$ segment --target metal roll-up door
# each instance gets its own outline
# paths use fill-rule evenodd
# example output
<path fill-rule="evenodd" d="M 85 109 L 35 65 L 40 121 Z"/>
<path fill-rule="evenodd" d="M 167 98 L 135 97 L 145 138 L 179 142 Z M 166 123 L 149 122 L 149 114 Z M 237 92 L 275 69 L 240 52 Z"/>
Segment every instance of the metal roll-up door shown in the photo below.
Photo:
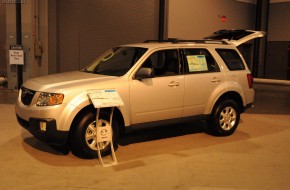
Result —
<path fill-rule="evenodd" d="M 57 1 L 57 27 L 58 51 L 57 72 L 62 72 L 81 69 L 87 65 L 106 50 L 111 47 L 123 44 L 139 42 L 149 39 L 158 39 L 159 1 L 153 0 L 91 0 L 87 1 L 71 0 L 66 0 L 64 1 Z"/>

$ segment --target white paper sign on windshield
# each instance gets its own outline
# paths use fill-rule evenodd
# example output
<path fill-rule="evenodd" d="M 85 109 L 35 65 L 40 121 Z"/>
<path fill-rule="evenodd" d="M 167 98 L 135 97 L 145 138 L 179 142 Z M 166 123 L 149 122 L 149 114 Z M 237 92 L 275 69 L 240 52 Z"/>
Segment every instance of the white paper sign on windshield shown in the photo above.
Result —
<path fill-rule="evenodd" d="M 114 89 L 90 89 L 88 90 L 87 90 L 89 98 L 90 98 L 95 108 L 114 107 L 119 106 L 123 106 L 124 104 L 124 103 L 121 98 L 117 91 Z"/>

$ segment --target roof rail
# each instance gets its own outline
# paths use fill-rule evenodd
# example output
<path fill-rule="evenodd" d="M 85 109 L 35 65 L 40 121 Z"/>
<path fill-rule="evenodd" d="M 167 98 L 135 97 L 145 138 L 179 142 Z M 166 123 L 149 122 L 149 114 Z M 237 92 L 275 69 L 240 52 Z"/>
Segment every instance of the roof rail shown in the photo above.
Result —
<path fill-rule="evenodd" d="M 178 39 L 174 38 L 169 38 L 165 40 L 145 40 L 144 43 L 157 42 L 166 42 L 177 43 Z"/>
<path fill-rule="evenodd" d="M 170 38 L 166 40 L 148 40 L 144 41 L 144 43 L 157 42 L 159 43 L 164 42 L 169 42 L 174 44 L 179 43 L 199 43 L 216 44 L 229 44 L 226 41 L 220 40 L 205 39 L 199 40 L 189 40 L 173 38 Z"/>

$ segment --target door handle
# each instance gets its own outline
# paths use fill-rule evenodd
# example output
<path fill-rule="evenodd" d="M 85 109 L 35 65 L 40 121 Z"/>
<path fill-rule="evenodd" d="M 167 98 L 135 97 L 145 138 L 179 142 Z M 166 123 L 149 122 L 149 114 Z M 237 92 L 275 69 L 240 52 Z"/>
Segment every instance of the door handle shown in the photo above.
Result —
<path fill-rule="evenodd" d="M 210 81 L 215 83 L 216 82 L 220 82 L 221 80 L 219 78 L 215 77 Z"/>
<path fill-rule="evenodd" d="M 170 87 L 172 87 L 179 86 L 179 82 L 172 81 L 167 85 Z"/>

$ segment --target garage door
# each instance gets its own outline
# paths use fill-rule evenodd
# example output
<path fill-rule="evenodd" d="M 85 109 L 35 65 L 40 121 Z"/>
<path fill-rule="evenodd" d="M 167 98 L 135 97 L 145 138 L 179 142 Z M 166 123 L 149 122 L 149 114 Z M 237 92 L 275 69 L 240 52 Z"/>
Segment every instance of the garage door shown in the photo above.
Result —
<path fill-rule="evenodd" d="M 62 72 L 81 69 L 110 47 L 128 43 L 140 42 L 149 39 L 157 39 L 158 35 L 159 1 L 153 0 L 114 0 L 110 1 L 104 0 L 91 0 L 87 1 L 73 0 L 68 0 L 64 1 L 57 1 L 56 5 L 57 11 L 57 54 L 58 52 L 56 66 L 51 65 L 49 66 L 56 67 L 56 72 Z"/>

